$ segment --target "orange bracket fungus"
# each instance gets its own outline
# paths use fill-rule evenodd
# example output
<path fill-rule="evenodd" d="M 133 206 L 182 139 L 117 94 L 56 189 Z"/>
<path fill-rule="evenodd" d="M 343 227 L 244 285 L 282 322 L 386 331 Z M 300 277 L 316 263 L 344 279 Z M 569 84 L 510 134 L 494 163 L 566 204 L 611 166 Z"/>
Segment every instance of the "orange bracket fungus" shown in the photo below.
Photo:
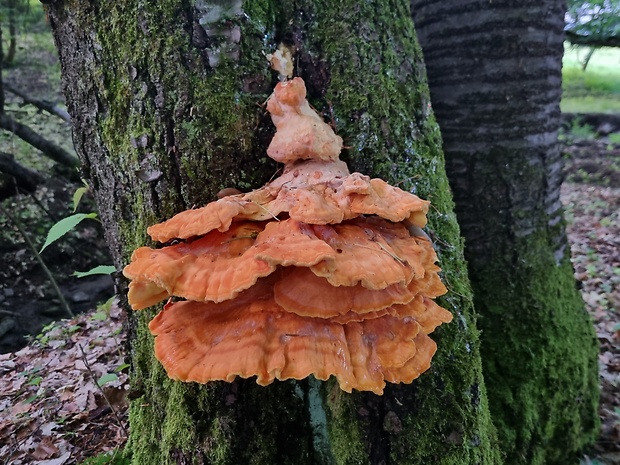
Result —
<path fill-rule="evenodd" d="M 276 380 L 303 379 L 311 375 L 323 381 L 334 375 L 343 391 L 368 390 L 381 395 L 386 383 L 409 383 L 427 369 L 437 346 L 428 336 L 438 325 L 452 320 L 452 315 L 431 299 L 447 292 L 438 275 L 435 250 L 422 232 L 430 203 L 382 181 L 349 171 L 345 163 L 338 159 L 343 142 L 307 103 L 305 85 L 301 77 L 279 83 L 267 105 L 277 131 L 266 153 L 285 166 L 282 175 L 261 188 L 248 193 L 233 192 L 204 207 L 182 212 L 166 222 L 149 227 L 148 232 L 156 242 L 179 241 L 159 249 L 138 248 L 123 273 L 131 280 L 128 296 L 132 309 L 139 310 L 176 296 L 148 325 L 155 338 L 155 355 L 173 380 L 204 382 L 256 376 L 257 384 L 266 385 Z"/>

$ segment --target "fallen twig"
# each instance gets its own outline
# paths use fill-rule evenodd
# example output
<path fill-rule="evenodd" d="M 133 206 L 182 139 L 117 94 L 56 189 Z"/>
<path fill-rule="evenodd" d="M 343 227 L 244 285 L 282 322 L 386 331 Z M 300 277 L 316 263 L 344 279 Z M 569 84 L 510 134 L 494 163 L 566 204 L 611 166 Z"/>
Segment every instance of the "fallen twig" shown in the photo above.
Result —
<path fill-rule="evenodd" d="M 36 107 L 49 113 L 59 117 L 70 124 L 71 118 L 67 111 L 60 107 L 58 104 L 43 100 L 38 100 L 30 97 L 26 95 L 22 92 L 4 83 L 4 90 L 8 91 L 12 93 L 22 99 L 26 104 L 30 104 Z"/>
<path fill-rule="evenodd" d="M 121 429 L 125 435 L 125 437 L 128 437 L 128 433 L 124 426 L 120 417 L 118 413 L 109 400 L 103 389 L 99 384 L 89 364 L 84 350 L 81 344 L 77 344 L 80 350 L 82 355 L 82 359 L 88 372 L 92 379 L 94 383 L 98 388 L 116 419 Z"/>
<path fill-rule="evenodd" d="M 47 156 L 57 162 L 68 167 L 77 168 L 80 164 L 79 159 L 62 148 L 46 139 L 36 132 L 27 126 L 11 118 L 5 114 L 0 113 L 0 128 L 11 132 L 26 142 L 39 150 Z"/>

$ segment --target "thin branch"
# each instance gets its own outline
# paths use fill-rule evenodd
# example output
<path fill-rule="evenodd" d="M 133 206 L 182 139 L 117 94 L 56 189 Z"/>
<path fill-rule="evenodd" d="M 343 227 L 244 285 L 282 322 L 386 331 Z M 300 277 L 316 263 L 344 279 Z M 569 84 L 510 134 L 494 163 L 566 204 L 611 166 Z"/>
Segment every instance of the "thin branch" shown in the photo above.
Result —
<path fill-rule="evenodd" d="M 593 47 L 620 47 L 620 36 L 590 36 L 584 35 L 569 31 L 565 31 L 565 35 L 567 40 L 572 44 L 579 45 L 583 45 Z"/>
<path fill-rule="evenodd" d="M 595 52 L 600 47 L 591 47 L 582 64 L 582 71 L 584 71 L 585 72 L 590 60 Z"/>
<path fill-rule="evenodd" d="M 34 193 L 35 192 L 29 192 L 30 196 L 35 204 L 55 223 L 57 223 L 60 219 L 58 216 L 48 209 Z"/>
<path fill-rule="evenodd" d="M 18 163 L 11 154 L 0 152 L 0 173 L 3 173 L 15 179 L 15 185 L 20 189 L 29 192 L 36 190 L 37 186 L 42 183 L 44 179 L 42 175 L 37 172 L 26 167 Z M 0 198 L 4 198 L 2 194 L 0 194 Z"/>
<path fill-rule="evenodd" d="M 279 222 L 281 220 L 267 209 L 267 208 L 253 200 L 251 200 L 249 201 L 255 204 L 271 216 L 272 216 L 272 218 Z"/>
<path fill-rule="evenodd" d="M 47 276 L 55 291 L 60 301 L 62 306 L 70 319 L 75 316 L 65 299 L 56 281 L 51 272 L 43 260 L 34 244 L 29 237 L 27 232 L 23 228 L 18 220 L 14 217 L 0 204 L 0 212 L 4 214 L 15 226 L 18 230 Z"/>
<path fill-rule="evenodd" d="M 103 389 L 99 384 L 89 364 L 84 350 L 81 344 L 77 344 L 82 354 L 82 359 L 85 365 L 87 370 L 95 384 L 98 388 L 103 396 L 105 400 L 115 417 L 120 427 L 124 433 L 126 437 L 128 437 L 128 433 L 124 426 L 121 418 L 116 410 L 113 406 L 105 393 Z"/>
<path fill-rule="evenodd" d="M 52 142 L 49 141 L 27 126 L 14 120 L 5 114 L 0 114 L 0 128 L 11 132 L 34 147 L 38 149 L 50 158 L 66 166 L 74 168 L 79 167 L 80 163 L 79 159 Z"/>
<path fill-rule="evenodd" d="M 68 123 L 72 122 L 70 116 L 66 110 L 61 107 L 56 103 L 51 102 L 44 100 L 38 100 L 30 97 L 26 95 L 22 92 L 5 83 L 4 86 L 4 90 L 10 92 L 15 95 L 22 99 L 26 104 L 30 104 L 42 110 L 59 117 Z"/>

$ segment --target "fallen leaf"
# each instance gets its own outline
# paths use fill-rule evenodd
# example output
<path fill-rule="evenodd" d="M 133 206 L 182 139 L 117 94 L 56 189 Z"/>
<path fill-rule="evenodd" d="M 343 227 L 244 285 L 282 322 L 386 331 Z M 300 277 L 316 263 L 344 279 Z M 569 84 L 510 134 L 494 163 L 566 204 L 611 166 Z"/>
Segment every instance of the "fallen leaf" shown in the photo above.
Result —
<path fill-rule="evenodd" d="M 55 422 L 50 422 L 43 424 L 39 429 L 39 430 L 42 436 L 49 436 L 52 434 L 53 430 L 57 428 L 58 424 Z"/>
<path fill-rule="evenodd" d="M 71 452 L 65 452 L 64 454 L 57 458 L 56 459 L 46 460 L 41 461 L 38 465 L 64 465 L 71 456 Z"/>
<path fill-rule="evenodd" d="M 51 442 L 50 438 L 46 437 L 37 445 L 35 449 L 30 455 L 36 460 L 40 460 L 49 459 L 58 453 L 58 448 Z"/>

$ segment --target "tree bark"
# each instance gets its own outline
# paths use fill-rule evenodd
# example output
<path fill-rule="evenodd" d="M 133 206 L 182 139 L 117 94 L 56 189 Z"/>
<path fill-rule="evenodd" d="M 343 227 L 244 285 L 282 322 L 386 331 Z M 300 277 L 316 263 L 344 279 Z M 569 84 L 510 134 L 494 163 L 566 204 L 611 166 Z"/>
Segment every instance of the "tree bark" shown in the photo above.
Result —
<path fill-rule="evenodd" d="M 8 0 L 6 6 L 7 13 L 8 18 L 9 38 L 8 50 L 7 53 L 3 55 L 3 64 L 8 66 L 12 65 L 15 57 L 17 40 L 17 29 L 16 25 L 17 7 L 17 0 Z"/>
<path fill-rule="evenodd" d="M 576 454 L 593 441 L 597 432 L 597 350 L 594 330 L 577 291 L 570 264 L 559 194 L 563 174 L 557 136 L 560 120 L 561 67 L 564 5 L 559 0 L 505 2 L 412 0 L 413 12 L 426 58 L 433 105 L 443 134 L 447 168 L 455 198 L 457 214 L 466 239 L 466 253 L 474 291 L 476 308 L 481 315 L 483 365 L 494 422 L 498 428 L 501 443 L 509 464 L 557 464 L 576 463 Z"/>
<path fill-rule="evenodd" d="M 153 339 L 146 326 L 154 311 L 129 314 L 132 370 L 131 436 L 129 444 L 135 464 L 195 463 L 224 464 L 495 464 L 500 463 L 489 416 L 462 245 L 444 170 L 437 125 L 430 110 L 425 76 L 406 1 L 335 2 L 305 1 L 196 2 L 172 0 L 166 2 L 69 0 L 52 2 L 48 11 L 60 57 L 68 108 L 74 125 L 74 140 L 97 200 L 117 269 L 128 263 L 132 250 L 147 243 L 146 227 L 189 207 L 212 201 L 221 188 L 253 189 L 267 181 L 277 169 L 264 153 L 274 130 L 262 107 L 277 80 L 262 57 L 283 42 L 298 48 L 296 70 L 306 81 L 311 103 L 334 122 L 349 149 L 342 155 L 353 170 L 381 177 L 434 202 L 428 231 L 435 241 L 450 294 L 441 302 L 455 314 L 455 321 L 433 334 L 440 348 L 428 373 L 411 385 L 389 385 L 383 397 L 365 393 L 344 394 L 332 380 L 323 383 L 313 379 L 279 382 L 259 388 L 252 379 L 202 385 L 170 381 L 153 354 Z"/>

